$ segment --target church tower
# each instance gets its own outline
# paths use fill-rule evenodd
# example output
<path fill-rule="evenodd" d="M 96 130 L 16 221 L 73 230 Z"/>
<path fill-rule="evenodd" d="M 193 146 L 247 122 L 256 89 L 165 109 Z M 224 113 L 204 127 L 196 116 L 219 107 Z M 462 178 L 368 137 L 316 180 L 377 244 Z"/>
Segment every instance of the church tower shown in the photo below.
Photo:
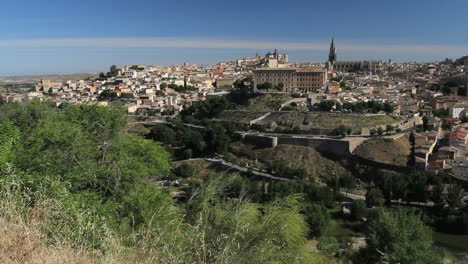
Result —
<path fill-rule="evenodd" d="M 333 65 L 337 58 L 335 46 L 334 42 L 334 38 L 332 38 L 332 41 L 330 46 L 329 57 L 328 62 L 332 65 Z"/>

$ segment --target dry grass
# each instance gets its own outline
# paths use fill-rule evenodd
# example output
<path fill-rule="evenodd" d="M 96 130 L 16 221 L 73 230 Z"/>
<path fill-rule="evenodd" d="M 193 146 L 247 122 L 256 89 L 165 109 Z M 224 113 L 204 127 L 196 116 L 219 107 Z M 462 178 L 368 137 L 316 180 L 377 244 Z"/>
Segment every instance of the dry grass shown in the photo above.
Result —
<path fill-rule="evenodd" d="M 405 166 L 407 162 L 408 155 L 410 154 L 411 148 L 408 136 L 404 136 L 396 140 L 379 138 L 372 138 L 366 141 L 354 150 L 354 154 L 361 156 L 368 159 L 380 162 L 403 166 Z"/>
<path fill-rule="evenodd" d="M 370 116 L 354 114 L 345 114 L 317 112 L 275 112 L 263 120 L 258 123 L 270 127 L 274 127 L 279 126 L 292 128 L 296 126 L 305 131 L 309 129 L 334 129 L 342 125 L 344 125 L 352 128 L 354 132 L 360 132 L 362 128 L 370 128 L 382 125 L 393 124 L 399 121 L 399 118 L 387 115 L 372 115 Z"/>
<path fill-rule="evenodd" d="M 235 143 L 231 145 L 233 153 L 242 158 L 250 160 L 249 164 L 255 164 L 256 167 L 270 167 L 275 160 L 285 160 L 289 166 L 297 168 L 305 168 L 311 177 L 317 180 L 326 180 L 337 175 L 341 175 L 346 172 L 346 169 L 339 164 L 322 156 L 315 149 L 308 147 L 288 145 L 279 145 L 275 148 L 257 148 L 251 145 L 239 143 Z"/>
<path fill-rule="evenodd" d="M 293 98 L 288 94 L 265 94 L 260 96 L 250 99 L 248 105 L 246 109 L 248 111 L 276 111 L 280 108 L 282 104 Z"/>
<path fill-rule="evenodd" d="M 0 207 L 1 212 L 0 219 L 0 263 L 36 264 L 43 263 L 62 263 L 66 264 L 70 263 L 122 263 L 112 257 L 104 256 L 100 254 L 92 254 L 89 250 L 77 248 L 73 248 L 64 241 L 52 244 L 48 243 L 48 239 L 43 229 L 44 223 L 49 216 L 50 211 L 42 206 L 38 206 L 23 215 L 17 211 L 15 204 L 7 200 L 3 200 Z"/>
<path fill-rule="evenodd" d="M 248 111 L 228 110 L 230 111 L 225 111 L 219 115 L 216 119 L 217 120 L 227 122 L 231 122 L 241 124 L 249 124 L 249 122 L 258 118 L 266 114 L 268 112 L 263 111 L 257 112 Z"/>

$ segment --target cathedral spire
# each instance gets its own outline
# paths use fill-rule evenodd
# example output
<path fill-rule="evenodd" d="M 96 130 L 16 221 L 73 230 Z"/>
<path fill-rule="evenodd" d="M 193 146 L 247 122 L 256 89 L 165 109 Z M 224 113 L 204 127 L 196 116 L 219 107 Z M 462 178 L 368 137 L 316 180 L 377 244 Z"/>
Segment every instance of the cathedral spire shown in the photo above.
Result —
<path fill-rule="evenodd" d="M 335 46 L 334 42 L 334 38 L 332 38 L 332 41 L 330 47 L 329 56 L 329 60 L 328 60 L 331 64 L 335 64 L 334 63 L 336 60 L 337 59 Z"/>

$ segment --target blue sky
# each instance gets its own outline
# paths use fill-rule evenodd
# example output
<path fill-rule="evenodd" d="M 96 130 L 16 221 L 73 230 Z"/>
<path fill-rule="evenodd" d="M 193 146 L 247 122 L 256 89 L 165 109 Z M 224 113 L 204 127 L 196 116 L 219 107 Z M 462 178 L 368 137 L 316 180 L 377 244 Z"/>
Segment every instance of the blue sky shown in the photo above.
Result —
<path fill-rule="evenodd" d="M 258 0 L 217 1 L 209 0 L 181 0 L 175 1 L 143 0 L 124 1 L 120 0 L 73 0 L 14 0 L 3 4 L 0 10 L 0 75 L 52 73 L 89 72 L 105 71 L 111 64 L 180 64 L 184 62 L 206 64 L 262 53 L 277 48 L 290 54 L 290 59 L 296 61 L 326 61 L 330 37 L 335 36 L 339 60 L 372 59 L 407 61 L 428 61 L 459 57 L 468 54 L 468 0 L 392 0 L 318 1 L 308 0 L 270 1 Z"/>

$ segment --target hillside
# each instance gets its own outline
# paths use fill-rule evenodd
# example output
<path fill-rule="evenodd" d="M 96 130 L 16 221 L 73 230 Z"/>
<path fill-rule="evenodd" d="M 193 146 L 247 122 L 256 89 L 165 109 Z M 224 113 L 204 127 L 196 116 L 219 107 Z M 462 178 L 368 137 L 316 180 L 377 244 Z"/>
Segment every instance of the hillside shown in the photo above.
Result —
<path fill-rule="evenodd" d="M 255 164 L 255 160 L 257 160 L 258 166 L 263 168 L 268 167 L 276 160 L 285 160 L 290 167 L 300 168 L 301 167 L 306 169 L 309 174 L 315 179 L 325 180 L 337 176 L 344 174 L 347 170 L 336 162 L 335 162 L 324 157 L 312 148 L 300 146 L 284 145 L 279 145 L 275 148 L 257 148 L 253 146 L 240 143 L 235 143 L 231 145 L 231 147 L 234 154 L 244 160 L 250 160 L 250 162 Z"/>
<path fill-rule="evenodd" d="M 369 115 L 347 114 L 343 114 L 319 112 L 301 112 L 294 111 L 290 112 L 275 112 L 263 120 L 257 123 L 273 129 L 276 127 L 290 128 L 299 127 L 300 130 L 305 131 L 312 129 L 334 129 L 342 125 L 352 127 L 354 133 L 359 133 L 362 128 L 376 127 L 382 125 L 393 124 L 399 121 L 399 118 L 387 115 Z"/>
<path fill-rule="evenodd" d="M 282 106 L 280 105 L 284 103 L 291 99 L 292 99 L 290 95 L 291 94 L 265 94 L 253 98 L 249 100 L 248 104 L 245 110 L 250 111 L 276 111 Z"/>
<path fill-rule="evenodd" d="M 264 115 L 269 112 L 262 111 L 252 112 L 253 111 L 235 110 L 226 110 L 217 116 L 215 120 L 221 121 L 224 122 L 231 122 L 239 124 L 250 124 L 248 123 Z"/>
<path fill-rule="evenodd" d="M 409 141 L 409 137 L 406 135 L 396 140 L 379 138 L 372 138 L 368 140 L 356 148 L 353 153 L 362 157 L 372 160 L 396 165 L 405 166 L 407 162 L 408 155 L 410 154 L 411 146 Z"/>

